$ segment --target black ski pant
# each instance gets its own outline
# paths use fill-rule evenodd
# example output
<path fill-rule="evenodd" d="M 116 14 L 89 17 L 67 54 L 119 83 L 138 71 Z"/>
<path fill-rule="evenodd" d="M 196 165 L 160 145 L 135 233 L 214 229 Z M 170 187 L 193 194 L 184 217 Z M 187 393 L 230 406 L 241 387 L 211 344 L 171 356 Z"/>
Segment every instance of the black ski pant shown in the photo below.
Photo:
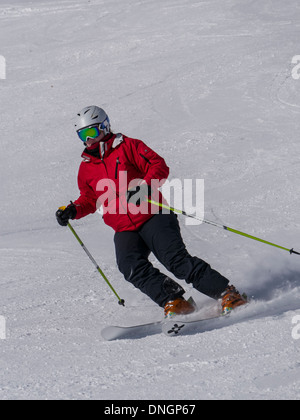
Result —
<path fill-rule="evenodd" d="M 169 301 L 182 296 L 185 292 L 183 288 L 177 283 L 154 267 L 148 259 L 151 251 L 170 273 L 172 273 L 176 278 L 184 280 L 200 292 L 214 299 L 218 299 L 226 288 L 229 282 L 226 278 L 212 268 L 204 261 L 199 258 L 191 256 L 188 252 L 182 238 L 177 217 L 174 213 L 168 214 L 158 213 L 145 223 L 139 231 L 131 231 L 117 232 L 114 238 L 117 262 L 120 271 L 124 276 L 126 280 L 130 282 L 162 307 Z"/>

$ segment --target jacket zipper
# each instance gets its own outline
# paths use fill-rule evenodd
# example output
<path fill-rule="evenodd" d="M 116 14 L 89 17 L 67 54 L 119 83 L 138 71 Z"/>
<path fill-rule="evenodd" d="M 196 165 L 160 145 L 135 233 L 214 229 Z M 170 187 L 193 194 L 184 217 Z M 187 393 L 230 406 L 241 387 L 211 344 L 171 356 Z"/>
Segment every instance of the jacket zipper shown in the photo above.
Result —
<path fill-rule="evenodd" d="M 120 163 L 119 156 L 116 161 L 115 175 L 115 179 L 119 178 L 118 177 L 118 167 Z"/>

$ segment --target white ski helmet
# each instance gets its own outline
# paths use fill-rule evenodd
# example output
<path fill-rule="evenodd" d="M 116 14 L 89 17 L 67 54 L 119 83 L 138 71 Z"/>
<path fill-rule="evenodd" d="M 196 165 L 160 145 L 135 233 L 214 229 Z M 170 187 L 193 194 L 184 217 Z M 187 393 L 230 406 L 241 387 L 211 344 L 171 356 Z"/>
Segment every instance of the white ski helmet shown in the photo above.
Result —
<path fill-rule="evenodd" d="M 76 131 L 77 131 L 90 126 L 99 125 L 99 127 L 104 133 L 106 136 L 110 131 L 110 123 L 109 118 L 105 111 L 97 106 L 89 106 L 84 108 L 77 114 L 75 124 Z"/>

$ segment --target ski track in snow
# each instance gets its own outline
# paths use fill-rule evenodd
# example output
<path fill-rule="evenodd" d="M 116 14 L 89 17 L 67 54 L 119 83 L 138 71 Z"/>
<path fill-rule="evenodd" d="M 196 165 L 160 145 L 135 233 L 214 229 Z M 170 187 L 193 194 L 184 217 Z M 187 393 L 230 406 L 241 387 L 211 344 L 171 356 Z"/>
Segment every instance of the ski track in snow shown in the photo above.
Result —
<path fill-rule="evenodd" d="M 292 337 L 294 316 L 300 314 L 299 257 L 204 225 L 188 228 L 181 217 L 182 233 L 192 254 L 200 256 L 231 279 L 236 286 L 254 299 L 250 306 L 232 316 L 232 321 L 193 335 L 169 338 L 161 334 L 134 340 L 103 342 L 99 331 L 108 324 L 130 325 L 162 319 L 162 310 L 123 280 L 115 265 L 112 231 L 103 225 L 96 214 L 73 224 L 126 304 L 126 308 L 120 307 L 69 231 L 57 226 L 54 216 L 57 207 L 78 196 L 76 179 L 82 146 L 74 135 L 72 118 L 81 107 L 94 103 L 104 107 L 111 117 L 113 129 L 143 140 L 164 156 L 171 169 L 171 178 L 205 178 L 205 217 L 300 251 L 298 179 L 300 163 L 299 123 L 300 103 L 300 81 L 292 78 L 292 57 L 299 54 L 299 30 L 300 6 L 296 0 L 285 3 L 280 0 L 216 0 L 212 1 L 186 0 L 143 0 L 39 1 L 17 1 L 0 4 L 0 53 L 7 62 L 7 80 L 0 80 L 1 108 L 0 174 L 1 178 L 0 261 L 0 316 L 6 317 L 7 339 L 0 341 L 0 399 L 300 399 L 299 341 Z M 186 286 L 204 313 L 214 310 L 212 301 Z"/>

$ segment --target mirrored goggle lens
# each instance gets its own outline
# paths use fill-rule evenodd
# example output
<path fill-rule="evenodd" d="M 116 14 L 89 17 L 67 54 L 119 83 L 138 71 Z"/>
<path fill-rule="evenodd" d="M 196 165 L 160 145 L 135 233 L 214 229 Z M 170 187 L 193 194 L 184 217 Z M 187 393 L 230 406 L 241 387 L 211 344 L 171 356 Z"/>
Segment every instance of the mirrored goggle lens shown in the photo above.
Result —
<path fill-rule="evenodd" d="M 88 138 L 92 138 L 93 139 L 99 136 L 101 132 L 98 126 L 94 126 L 92 127 L 88 127 L 81 130 L 77 131 L 79 138 L 84 142 L 86 142 Z"/>

